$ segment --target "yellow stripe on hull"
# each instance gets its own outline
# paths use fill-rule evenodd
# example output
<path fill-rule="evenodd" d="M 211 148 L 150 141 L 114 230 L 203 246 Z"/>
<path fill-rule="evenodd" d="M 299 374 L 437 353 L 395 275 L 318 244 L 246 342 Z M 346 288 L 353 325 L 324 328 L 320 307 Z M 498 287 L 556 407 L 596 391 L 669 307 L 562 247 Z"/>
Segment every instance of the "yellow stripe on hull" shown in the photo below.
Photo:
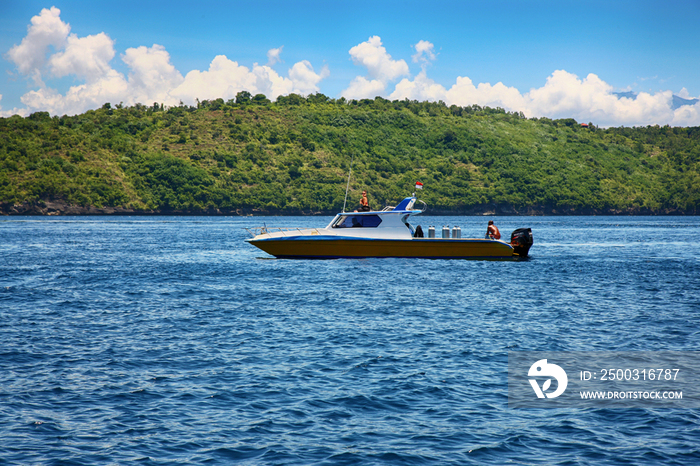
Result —
<path fill-rule="evenodd" d="M 358 258 L 379 257 L 384 258 L 395 257 L 418 258 L 505 258 L 514 256 L 513 249 L 510 245 L 498 241 L 474 239 L 423 239 L 401 240 L 363 239 L 328 239 L 321 237 L 310 239 L 298 238 L 251 239 L 249 242 L 267 253 L 280 258 Z"/>

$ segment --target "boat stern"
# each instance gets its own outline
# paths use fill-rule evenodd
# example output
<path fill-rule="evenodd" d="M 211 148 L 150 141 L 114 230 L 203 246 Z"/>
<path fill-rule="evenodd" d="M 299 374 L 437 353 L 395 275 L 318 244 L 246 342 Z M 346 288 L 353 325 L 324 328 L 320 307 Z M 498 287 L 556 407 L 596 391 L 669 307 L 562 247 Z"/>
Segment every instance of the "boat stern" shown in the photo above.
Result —
<path fill-rule="evenodd" d="M 511 237 L 511 241 L 510 243 L 513 248 L 513 254 L 523 257 L 527 257 L 530 248 L 533 244 L 534 241 L 532 233 L 531 228 L 521 228 L 512 232 Z"/>

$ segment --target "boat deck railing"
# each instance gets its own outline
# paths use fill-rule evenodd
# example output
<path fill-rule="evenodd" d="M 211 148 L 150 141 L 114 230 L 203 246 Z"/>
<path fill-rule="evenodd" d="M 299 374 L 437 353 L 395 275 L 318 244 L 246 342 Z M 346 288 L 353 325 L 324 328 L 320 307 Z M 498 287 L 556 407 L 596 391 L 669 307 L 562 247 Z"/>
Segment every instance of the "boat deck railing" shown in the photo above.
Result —
<path fill-rule="evenodd" d="M 253 238 L 260 235 L 269 234 L 273 233 L 280 232 L 285 236 L 289 236 L 288 233 L 292 233 L 295 235 L 307 235 L 320 234 L 317 228 L 310 229 L 294 228 L 280 228 L 276 227 L 272 228 L 270 227 L 265 226 L 259 227 L 244 228 Z"/>

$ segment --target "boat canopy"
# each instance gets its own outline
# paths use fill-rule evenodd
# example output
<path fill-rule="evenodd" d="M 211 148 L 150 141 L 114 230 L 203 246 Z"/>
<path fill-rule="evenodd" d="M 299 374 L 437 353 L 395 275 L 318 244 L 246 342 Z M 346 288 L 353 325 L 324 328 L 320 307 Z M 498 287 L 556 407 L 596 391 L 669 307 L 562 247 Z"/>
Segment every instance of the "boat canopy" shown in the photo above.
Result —
<path fill-rule="evenodd" d="M 404 211 L 411 210 L 416 199 L 415 197 L 407 197 L 399 203 L 393 210 L 394 211 Z"/>

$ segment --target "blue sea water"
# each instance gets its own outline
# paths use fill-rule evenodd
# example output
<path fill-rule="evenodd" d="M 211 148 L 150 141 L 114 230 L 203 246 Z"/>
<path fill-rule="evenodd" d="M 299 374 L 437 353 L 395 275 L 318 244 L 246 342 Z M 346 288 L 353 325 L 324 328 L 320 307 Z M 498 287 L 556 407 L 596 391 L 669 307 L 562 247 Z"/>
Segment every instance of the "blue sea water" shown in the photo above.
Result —
<path fill-rule="evenodd" d="M 244 227 L 270 226 L 297 227 L 325 226 L 330 218 L 148 217 L 8 217 L 0 219 L 0 464 L 86 465 L 90 464 L 413 465 L 516 464 L 700 465 L 700 411 L 688 409 L 587 409 L 521 410 L 508 408 L 507 369 L 508 351 L 697 351 L 700 347 L 700 217 L 495 217 L 504 235 L 519 227 L 532 227 L 535 240 L 529 260 L 520 262 L 394 259 L 299 261 L 274 259 L 243 241 L 248 235 Z M 476 217 L 424 217 L 421 226 L 460 225 L 464 236 L 482 237 L 487 221 Z"/>

